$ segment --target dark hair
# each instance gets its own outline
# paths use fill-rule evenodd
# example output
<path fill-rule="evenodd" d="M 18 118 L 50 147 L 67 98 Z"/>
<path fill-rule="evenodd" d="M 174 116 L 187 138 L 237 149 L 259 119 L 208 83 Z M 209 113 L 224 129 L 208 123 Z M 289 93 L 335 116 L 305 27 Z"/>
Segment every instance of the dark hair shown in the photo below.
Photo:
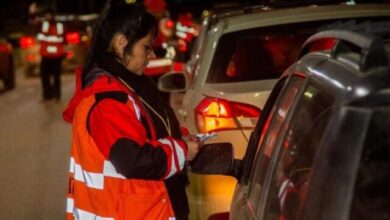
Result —
<path fill-rule="evenodd" d="M 90 50 L 83 70 L 83 82 L 86 75 L 99 60 L 99 56 L 106 53 L 112 40 L 116 33 L 121 33 L 126 36 L 128 43 L 124 50 L 124 54 L 126 55 L 130 54 L 135 43 L 152 32 L 154 36 L 157 34 L 157 22 L 154 16 L 147 12 L 143 4 L 137 3 L 129 4 L 125 3 L 125 0 L 117 1 L 110 0 L 112 1 L 108 1 L 95 28 Z"/>

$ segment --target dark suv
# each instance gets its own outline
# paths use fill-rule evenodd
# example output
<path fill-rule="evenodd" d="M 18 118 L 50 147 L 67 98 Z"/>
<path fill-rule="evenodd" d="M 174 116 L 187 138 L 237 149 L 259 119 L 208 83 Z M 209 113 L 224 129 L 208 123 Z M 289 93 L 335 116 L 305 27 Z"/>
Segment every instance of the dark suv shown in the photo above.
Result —
<path fill-rule="evenodd" d="M 319 32 L 308 39 L 301 50 L 298 60 L 286 70 L 274 88 L 252 134 L 243 160 L 233 159 L 231 143 L 224 143 L 205 145 L 191 165 L 192 172 L 199 174 L 222 174 L 236 177 L 238 182 L 229 213 L 215 215 L 210 219 L 276 219 L 280 220 L 301 219 L 305 220 L 378 219 L 390 219 L 390 69 L 389 65 L 390 49 L 390 22 L 385 22 L 361 24 L 364 33 L 357 31 L 346 31 L 346 29 L 360 29 L 346 25 L 344 30 L 331 30 Z"/>

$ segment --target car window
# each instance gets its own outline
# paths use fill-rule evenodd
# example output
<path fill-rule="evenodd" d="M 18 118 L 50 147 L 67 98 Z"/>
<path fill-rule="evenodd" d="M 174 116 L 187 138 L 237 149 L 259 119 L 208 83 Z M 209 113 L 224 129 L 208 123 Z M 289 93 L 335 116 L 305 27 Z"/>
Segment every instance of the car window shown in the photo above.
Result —
<path fill-rule="evenodd" d="M 290 82 L 287 83 L 286 88 L 281 95 L 280 102 L 275 105 L 267 119 L 266 122 L 259 135 L 261 136 L 257 149 L 261 149 L 256 153 L 256 157 L 252 166 L 254 171 L 251 175 L 251 183 L 249 195 L 249 199 L 253 204 L 254 208 L 258 206 L 259 200 L 262 190 L 271 155 L 275 145 L 277 137 L 280 135 L 280 130 L 293 103 L 298 92 L 304 81 L 304 78 L 297 77 L 293 77 Z"/>
<path fill-rule="evenodd" d="M 367 135 L 362 154 L 355 185 L 353 203 L 351 211 L 351 220 L 365 219 L 368 220 L 377 219 L 377 220 L 389 218 L 390 203 L 390 190 L 389 186 L 390 180 L 390 130 L 388 129 L 390 125 L 390 109 L 388 106 L 377 109 L 374 113 L 367 131 Z"/>
<path fill-rule="evenodd" d="M 258 29 L 244 31 L 237 33 L 228 34 L 222 37 L 215 54 L 212 64 L 207 82 L 213 83 L 236 82 L 271 79 L 275 79 L 279 77 L 286 68 L 293 63 L 303 42 L 307 38 L 308 34 L 295 35 L 287 33 L 284 33 L 283 29 L 274 32 L 270 31 L 264 32 L 264 30 Z"/>
<path fill-rule="evenodd" d="M 305 22 L 292 24 L 287 24 L 256 28 L 234 32 L 223 34 L 217 44 L 216 49 L 207 78 L 207 83 L 226 83 L 252 81 L 258 80 L 277 79 L 296 59 L 301 46 L 308 37 L 320 30 L 332 28 L 345 29 L 344 22 L 349 24 L 351 23 L 356 24 L 374 19 L 362 17 L 358 19 L 341 19 Z"/>
<path fill-rule="evenodd" d="M 318 149 L 322 139 L 334 101 L 334 97 L 326 93 L 326 91 L 313 84 L 309 84 L 300 98 L 296 108 L 298 110 L 293 113 L 291 122 L 286 126 L 288 126 L 285 137 L 283 137 L 283 141 L 278 159 L 275 172 L 273 173 L 269 190 L 265 215 L 265 219 L 287 219 L 285 220 L 299 219 L 299 211 L 304 205 L 306 193 L 309 186 L 308 182 L 315 155 Z"/>

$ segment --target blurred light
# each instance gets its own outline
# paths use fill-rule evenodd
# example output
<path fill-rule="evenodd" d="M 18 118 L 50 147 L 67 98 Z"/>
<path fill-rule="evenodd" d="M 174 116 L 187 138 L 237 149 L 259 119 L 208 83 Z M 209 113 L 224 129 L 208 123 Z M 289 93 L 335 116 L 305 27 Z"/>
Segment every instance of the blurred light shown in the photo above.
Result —
<path fill-rule="evenodd" d="M 20 47 L 21 49 L 25 49 L 33 46 L 34 45 L 34 41 L 33 37 L 29 36 L 22 36 L 20 39 L 19 44 L 20 42 Z"/>
<path fill-rule="evenodd" d="M 89 39 L 90 38 L 86 35 L 83 35 L 81 38 L 82 43 L 83 42 L 87 42 Z"/>
<path fill-rule="evenodd" d="M 304 94 L 304 96 L 310 99 L 313 97 L 313 93 L 312 93 L 308 91 L 307 90 Z"/>
<path fill-rule="evenodd" d="M 66 41 L 70 44 L 79 44 L 80 42 L 80 34 L 77 32 L 73 32 L 66 34 Z"/>
<path fill-rule="evenodd" d="M 74 57 L 75 56 L 75 52 L 73 51 L 67 51 L 66 55 L 67 59 L 70 59 Z"/>
<path fill-rule="evenodd" d="M 369 92 L 370 91 L 366 88 L 362 87 L 358 87 L 357 89 L 356 87 L 356 95 L 360 96 L 364 96 L 368 94 Z"/>
<path fill-rule="evenodd" d="M 175 24 L 174 23 L 172 20 L 168 19 L 165 24 L 166 27 L 169 28 L 173 28 Z"/>
<path fill-rule="evenodd" d="M 28 62 L 32 62 L 36 61 L 36 56 L 33 54 L 28 54 L 26 57 L 26 61 Z"/>
<path fill-rule="evenodd" d="M 204 10 L 202 13 L 203 18 L 204 17 L 208 17 L 210 14 L 208 10 Z"/>

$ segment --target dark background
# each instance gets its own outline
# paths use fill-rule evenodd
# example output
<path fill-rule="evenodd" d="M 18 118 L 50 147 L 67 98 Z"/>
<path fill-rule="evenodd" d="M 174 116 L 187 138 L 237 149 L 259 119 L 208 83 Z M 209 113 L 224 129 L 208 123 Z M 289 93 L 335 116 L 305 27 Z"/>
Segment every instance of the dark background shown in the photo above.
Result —
<path fill-rule="evenodd" d="M 46 7 L 52 7 L 57 13 L 66 14 L 82 14 L 99 13 L 106 2 L 106 0 L 31 0 L 12 0 L 10 1 L 0 1 L 0 37 L 3 36 L 9 35 L 9 33 L 24 32 L 29 20 L 28 9 L 29 5 L 33 2 L 37 3 L 39 8 L 42 9 Z M 171 18 L 175 19 L 179 13 L 189 11 L 193 13 L 195 19 L 199 19 L 200 16 L 203 10 L 229 6 L 241 5 L 265 4 L 282 2 L 287 5 L 300 4 L 304 4 L 307 2 L 325 3 L 330 2 L 344 2 L 346 1 L 336 0 L 165 0 L 167 4 L 167 8 L 170 13 Z M 380 2 L 384 2 L 388 3 L 390 0 L 355 0 L 356 3 L 361 3 L 365 2 L 369 3 Z"/>

